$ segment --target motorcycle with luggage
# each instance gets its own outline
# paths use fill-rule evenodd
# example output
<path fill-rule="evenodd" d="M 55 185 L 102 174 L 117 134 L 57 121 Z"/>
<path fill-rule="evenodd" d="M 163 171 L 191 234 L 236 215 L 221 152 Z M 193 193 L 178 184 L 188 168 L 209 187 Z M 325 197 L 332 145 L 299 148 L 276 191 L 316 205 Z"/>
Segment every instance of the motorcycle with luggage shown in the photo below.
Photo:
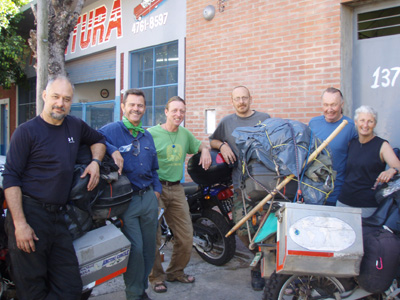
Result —
<path fill-rule="evenodd" d="M 361 209 L 356 208 L 321 206 L 283 202 L 275 203 L 273 215 L 264 225 L 264 229 L 269 230 L 269 236 L 265 236 L 256 243 L 260 248 L 262 255 L 263 276 L 266 280 L 263 300 L 290 299 L 346 299 L 350 300 L 361 299 L 399 299 L 400 287 L 398 283 L 400 279 L 400 198 L 397 194 L 392 196 L 382 199 L 377 210 L 370 218 L 361 219 Z M 400 190 L 400 176 L 392 184 L 399 186 L 395 189 Z"/>
<path fill-rule="evenodd" d="M 223 265 L 230 261 L 234 255 L 236 250 L 235 236 L 225 237 L 229 229 L 233 225 L 232 218 L 232 208 L 233 202 L 232 198 L 233 194 L 231 184 L 231 178 L 232 166 L 226 164 L 221 154 L 215 150 L 211 150 L 212 163 L 208 170 L 204 170 L 199 164 L 200 154 L 196 154 L 189 159 L 187 170 L 193 181 L 193 182 L 182 183 L 188 203 L 193 226 L 193 246 L 203 260 L 211 264 L 219 266 Z M 162 234 L 164 235 L 164 241 L 159 250 L 161 251 L 164 246 L 173 238 L 173 234 L 164 219 L 161 223 Z"/>
<path fill-rule="evenodd" d="M 242 128 L 233 133 L 240 151 L 240 160 L 243 165 L 242 187 L 244 196 L 242 201 L 253 202 L 254 208 L 230 230 L 229 235 L 250 219 L 255 219 L 254 232 L 250 246 L 253 250 L 258 247 L 259 251 L 251 265 L 261 262 L 262 275 L 265 279 L 263 300 L 290 299 L 360 299 L 370 297 L 388 299 L 397 299 L 400 291 L 398 287 L 400 251 L 400 178 L 381 190 L 382 194 L 379 207 L 373 216 L 362 220 L 360 208 L 324 206 L 324 201 L 333 189 L 334 173 L 331 166 L 329 148 L 324 149 L 346 124 L 345 122 L 323 142 L 315 138 L 307 126 L 289 120 L 271 119 L 254 128 Z"/>
<path fill-rule="evenodd" d="M 88 176 L 82 179 L 80 176 L 86 167 L 87 159 L 78 162 L 75 167 L 73 183 L 68 202 L 65 208 L 65 221 L 72 236 L 74 246 L 78 260 L 83 286 L 81 300 L 85 300 L 89 298 L 94 287 L 111 279 L 125 272 L 127 266 L 130 250 L 130 242 L 120 231 L 121 223 L 117 217 L 128 208 L 133 192 L 130 182 L 126 176 L 121 176 L 115 171 L 119 169 L 110 159 L 101 166 L 101 176 L 100 183 L 93 192 L 87 192 Z M 16 288 L 12 279 L 7 244 L 7 238 L 4 228 L 4 222 L 7 210 L 4 205 L 0 219 L 0 299 L 16 299 Z M 0 174 L 4 169 L 5 157 L 0 157 Z M 1 206 L 4 202 L 4 191 L 0 187 Z M 3 178 L 0 176 L 0 184 Z"/>

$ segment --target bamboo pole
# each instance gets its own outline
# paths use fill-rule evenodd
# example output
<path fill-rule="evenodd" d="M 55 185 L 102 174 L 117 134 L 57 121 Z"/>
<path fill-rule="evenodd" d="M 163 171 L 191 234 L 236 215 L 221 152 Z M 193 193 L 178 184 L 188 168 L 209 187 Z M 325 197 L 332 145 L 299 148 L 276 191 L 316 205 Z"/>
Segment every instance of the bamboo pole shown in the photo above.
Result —
<path fill-rule="evenodd" d="M 225 237 L 229 237 L 233 233 L 258 211 L 274 196 L 276 195 L 279 190 L 280 190 L 293 179 L 296 175 L 291 174 L 284 179 L 279 185 L 258 204 L 246 215 L 227 233 Z M 337 135 L 348 123 L 346 120 L 343 120 L 341 124 L 328 136 L 326 140 L 322 142 L 320 146 L 310 155 L 307 161 L 304 166 L 316 158 L 322 151 Z"/>

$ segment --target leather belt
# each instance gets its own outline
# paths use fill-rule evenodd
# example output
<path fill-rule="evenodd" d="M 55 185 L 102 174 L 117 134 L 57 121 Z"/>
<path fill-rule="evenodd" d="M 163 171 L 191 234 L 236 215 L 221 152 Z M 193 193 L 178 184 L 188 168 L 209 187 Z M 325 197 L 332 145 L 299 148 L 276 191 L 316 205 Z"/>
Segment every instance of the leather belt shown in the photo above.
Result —
<path fill-rule="evenodd" d="M 56 212 L 62 212 L 65 207 L 65 205 L 54 204 L 46 203 L 40 201 L 26 195 L 23 195 L 23 200 L 27 203 L 32 204 L 36 206 L 40 206 L 42 207 L 49 212 L 53 213 Z"/>
<path fill-rule="evenodd" d="M 150 190 L 150 186 L 148 186 L 145 188 L 140 190 L 134 191 L 133 190 L 133 195 L 136 195 L 141 196 L 146 193 L 146 192 Z"/>
<path fill-rule="evenodd" d="M 171 186 L 180 184 L 180 181 L 173 182 L 160 180 L 160 181 L 162 185 Z"/>

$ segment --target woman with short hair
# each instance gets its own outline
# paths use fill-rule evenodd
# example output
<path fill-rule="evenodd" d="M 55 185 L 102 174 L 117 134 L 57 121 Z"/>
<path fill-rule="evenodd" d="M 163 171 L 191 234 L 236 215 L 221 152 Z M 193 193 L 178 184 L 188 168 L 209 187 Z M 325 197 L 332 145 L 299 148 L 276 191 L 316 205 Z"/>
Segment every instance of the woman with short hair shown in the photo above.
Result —
<path fill-rule="evenodd" d="M 354 120 L 356 128 L 358 132 L 358 138 L 351 140 L 349 146 L 345 177 L 345 181 L 338 199 L 336 206 L 345 206 L 358 207 L 362 209 L 362 218 L 370 217 L 375 211 L 378 205 L 375 196 L 376 191 L 375 189 L 378 184 L 385 183 L 391 180 L 400 170 L 400 162 L 389 143 L 375 134 L 374 129 L 377 123 L 377 113 L 371 106 L 361 106 L 355 112 Z M 386 163 L 390 167 L 386 171 Z"/>

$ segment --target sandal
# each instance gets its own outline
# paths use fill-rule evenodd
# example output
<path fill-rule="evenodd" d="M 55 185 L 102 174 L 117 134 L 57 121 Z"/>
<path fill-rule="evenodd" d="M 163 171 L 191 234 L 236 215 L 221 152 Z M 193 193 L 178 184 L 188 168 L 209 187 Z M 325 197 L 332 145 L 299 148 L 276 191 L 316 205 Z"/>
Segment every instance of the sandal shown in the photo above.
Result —
<path fill-rule="evenodd" d="M 195 281 L 195 277 L 187 274 L 184 274 L 182 275 L 171 279 L 167 278 L 167 281 L 171 282 L 178 281 L 182 283 L 194 283 Z"/>
<path fill-rule="evenodd" d="M 152 288 L 154 292 L 159 293 L 163 293 L 167 292 L 167 288 L 166 284 L 162 281 L 156 281 L 158 282 L 151 283 Z"/>

